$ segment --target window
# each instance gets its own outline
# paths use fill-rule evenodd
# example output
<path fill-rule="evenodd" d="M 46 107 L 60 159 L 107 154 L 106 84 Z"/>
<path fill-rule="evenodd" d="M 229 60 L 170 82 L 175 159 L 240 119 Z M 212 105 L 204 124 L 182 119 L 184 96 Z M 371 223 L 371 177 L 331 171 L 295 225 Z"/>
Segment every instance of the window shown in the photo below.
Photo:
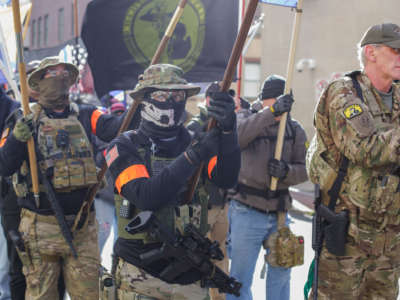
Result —
<path fill-rule="evenodd" d="M 44 17 L 44 46 L 47 46 L 48 42 L 48 28 L 49 16 L 47 13 Z"/>
<path fill-rule="evenodd" d="M 64 8 L 60 8 L 58 11 L 58 40 L 59 42 L 63 42 L 64 40 Z"/>
<path fill-rule="evenodd" d="M 42 29 L 42 17 L 40 17 L 38 18 L 37 29 L 37 47 L 39 48 L 41 47 Z"/>
<path fill-rule="evenodd" d="M 259 93 L 260 79 L 260 63 L 258 62 L 246 62 L 244 65 L 244 69 L 242 77 L 243 79 L 243 95 L 245 98 L 249 98 L 251 100 L 256 99 Z"/>
<path fill-rule="evenodd" d="M 31 47 L 34 48 L 35 46 L 36 30 L 36 20 L 32 20 L 31 27 Z"/>

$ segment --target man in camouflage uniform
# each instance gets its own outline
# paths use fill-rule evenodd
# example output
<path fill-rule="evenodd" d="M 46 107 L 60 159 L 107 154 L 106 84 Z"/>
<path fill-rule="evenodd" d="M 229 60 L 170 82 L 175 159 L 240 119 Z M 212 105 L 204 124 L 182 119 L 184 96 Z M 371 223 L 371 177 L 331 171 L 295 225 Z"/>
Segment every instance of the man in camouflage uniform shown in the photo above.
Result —
<path fill-rule="evenodd" d="M 104 114 L 93 106 L 78 106 L 69 102 L 69 89 L 75 82 L 78 76 L 78 70 L 74 65 L 61 62 L 56 56 L 44 59 L 35 71 L 30 74 L 28 81 L 30 88 L 39 92 L 38 101 L 32 108 L 32 114 L 22 118 L 20 110 L 12 115 L 2 135 L 0 151 L 0 176 L 13 176 L 13 184 L 21 209 L 21 221 L 19 227 L 22 242 L 17 245 L 27 283 L 26 299 L 34 300 L 41 299 L 58 299 L 57 284 L 60 272 L 63 273 L 66 289 L 72 299 L 98 299 L 99 253 L 97 243 L 97 236 L 94 212 L 84 209 L 83 217 L 73 226 L 77 214 L 83 206 L 89 187 L 97 182 L 97 177 L 91 140 L 92 133 L 105 141 L 109 141 L 116 135 L 122 119 Z M 26 143 L 32 136 L 34 138 L 39 170 L 42 175 L 39 187 L 40 193 L 38 199 L 33 195 L 30 171 L 27 163 L 28 155 Z M 71 248 L 64 238 L 49 198 L 48 186 L 44 185 L 45 175 L 54 190 L 55 200 L 58 201 L 68 227 L 75 227 Z M 77 257 L 72 254 L 72 248 L 76 249 Z"/>
<path fill-rule="evenodd" d="M 142 101 L 142 120 L 138 130 L 126 132 L 109 144 L 106 156 L 106 160 L 117 191 L 116 203 L 118 222 L 118 238 L 113 251 L 119 257 L 115 276 L 119 300 L 142 299 L 181 300 L 207 299 L 208 290 L 198 284 L 203 275 L 194 268 L 175 274 L 173 279 L 167 282 L 163 279 L 162 272 L 177 260 L 169 257 L 157 258 L 154 262 L 147 263 L 141 258 L 140 254 L 161 249 L 162 242 L 144 230 L 131 235 L 123 229 L 140 211 L 151 210 L 172 235 L 178 229 L 181 233 L 185 224 L 192 223 L 204 234 L 207 230 L 207 201 L 197 197 L 188 203 L 183 202 L 188 181 L 201 162 L 205 162 L 204 179 L 213 181 L 218 187 L 225 188 L 231 187 L 236 183 L 240 165 L 240 153 L 237 140 L 233 99 L 226 93 L 218 93 L 210 104 L 213 109 L 211 116 L 217 120 L 217 128 L 200 135 L 193 141 L 188 131 L 182 124 L 181 117 L 184 111 L 187 98 L 198 93 L 200 88 L 187 83 L 182 77 L 183 71 L 178 67 L 166 64 L 159 64 L 148 67 L 139 78 L 139 82 L 131 96 Z"/>
<path fill-rule="evenodd" d="M 241 157 L 242 161 L 237 188 L 229 192 L 230 202 L 228 216 L 230 231 L 230 238 L 229 249 L 231 261 L 230 275 L 236 278 L 243 283 L 240 298 L 228 294 L 226 298 L 230 300 L 253 300 L 251 289 L 256 262 L 264 240 L 268 239 L 278 230 L 278 211 L 283 214 L 283 225 L 284 225 L 287 212 L 291 205 L 291 198 L 288 190 L 289 186 L 303 182 L 307 179 L 305 167 L 306 139 L 305 131 L 300 124 L 289 116 L 285 131 L 282 159 L 278 160 L 274 158 L 275 149 L 280 117 L 284 112 L 290 112 L 293 101 L 292 95 L 284 95 L 285 78 L 273 74 L 265 79 L 259 98 L 253 105 L 252 109 L 242 109 L 237 112 L 238 135 L 239 143 L 242 153 Z M 289 300 L 291 268 L 268 265 L 267 273 L 266 288 L 267 299 Z M 277 177 L 279 180 L 276 193 L 270 193 L 269 188 L 272 176 Z"/>
<path fill-rule="evenodd" d="M 322 193 L 322 202 L 327 206 L 330 199 L 327 193 L 338 175 L 338 170 L 343 160 L 348 159 L 349 163 L 335 207 L 336 212 L 348 211 L 350 224 L 347 232 L 344 256 L 336 256 L 328 252 L 324 243 L 319 264 L 318 299 L 397 299 L 400 270 L 400 175 L 399 171 L 400 155 L 400 87 L 394 81 L 400 79 L 400 27 L 394 24 L 386 23 L 373 26 L 366 31 L 359 44 L 359 57 L 362 71 L 354 72 L 331 83 L 323 93 L 317 105 L 314 120 L 317 132 L 307 153 L 307 169 L 311 180 L 320 185 Z"/>

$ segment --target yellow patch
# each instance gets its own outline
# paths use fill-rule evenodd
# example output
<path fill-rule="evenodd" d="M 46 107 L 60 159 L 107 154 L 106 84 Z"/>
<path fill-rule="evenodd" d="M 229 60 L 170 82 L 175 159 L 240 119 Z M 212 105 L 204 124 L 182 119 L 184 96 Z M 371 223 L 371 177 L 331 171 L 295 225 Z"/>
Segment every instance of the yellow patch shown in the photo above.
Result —
<path fill-rule="evenodd" d="M 305 144 L 306 149 L 308 149 L 310 144 L 310 142 L 308 141 L 306 141 Z"/>
<path fill-rule="evenodd" d="M 352 104 L 344 109 L 344 115 L 347 119 L 351 119 L 363 113 L 363 111 L 360 105 L 358 104 Z"/>

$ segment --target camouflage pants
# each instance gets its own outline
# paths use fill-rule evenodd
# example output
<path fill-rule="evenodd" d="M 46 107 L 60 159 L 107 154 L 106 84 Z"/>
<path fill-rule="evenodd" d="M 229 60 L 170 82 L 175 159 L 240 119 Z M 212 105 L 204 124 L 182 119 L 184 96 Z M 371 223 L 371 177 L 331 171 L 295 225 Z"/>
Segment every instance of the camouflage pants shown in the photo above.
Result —
<path fill-rule="evenodd" d="M 222 270 L 229 275 L 229 262 L 226 251 L 226 239 L 228 231 L 229 226 L 227 214 L 228 212 L 228 203 L 223 208 L 219 206 L 213 206 L 208 212 L 208 223 L 210 226 L 210 230 L 208 236 L 211 241 L 217 241 L 220 245 L 220 247 L 224 255 L 224 259 L 221 261 L 216 261 L 215 264 Z M 225 294 L 218 293 L 218 289 L 214 288 L 210 288 L 210 298 L 213 300 L 225 300 Z"/>
<path fill-rule="evenodd" d="M 321 255 L 319 267 L 318 299 L 323 300 L 349 299 L 372 300 L 393 300 L 397 299 L 398 293 L 398 283 L 400 272 L 400 233 L 393 232 L 384 232 L 371 244 L 367 248 L 361 241 L 361 245 L 356 245 L 353 241 L 346 243 L 346 256 L 337 257 L 331 254 L 324 247 Z M 309 299 L 312 300 L 312 292 Z"/>
<path fill-rule="evenodd" d="M 208 290 L 196 284 L 187 285 L 169 284 L 148 274 L 144 271 L 128 263 L 120 258 L 116 271 L 116 285 L 118 289 L 118 300 L 204 300 L 208 299 Z"/>
<path fill-rule="evenodd" d="M 28 210 L 22 208 L 19 230 L 23 238 L 25 246 L 25 252 L 19 251 L 19 255 L 23 264 L 23 272 L 26 278 L 27 286 L 25 297 L 28 300 L 51 300 L 58 299 L 57 283 L 60 272 L 63 272 L 66 288 L 72 300 L 99 300 L 99 295 L 98 287 L 99 265 L 100 265 L 96 226 L 94 212 L 90 215 L 87 227 L 75 232 L 73 243 L 78 254 L 78 259 L 73 258 L 69 247 L 61 234 L 60 229 L 54 216 L 47 216 L 39 215 Z"/>

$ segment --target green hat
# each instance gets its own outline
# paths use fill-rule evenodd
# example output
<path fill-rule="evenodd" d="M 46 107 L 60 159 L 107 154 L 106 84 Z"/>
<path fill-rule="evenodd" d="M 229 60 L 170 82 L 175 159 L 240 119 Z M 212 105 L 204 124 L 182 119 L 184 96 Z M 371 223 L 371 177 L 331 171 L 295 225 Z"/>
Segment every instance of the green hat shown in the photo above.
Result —
<path fill-rule="evenodd" d="M 47 57 L 42 60 L 37 68 L 29 75 L 28 79 L 28 83 L 31 89 L 37 91 L 39 91 L 38 84 L 39 82 L 42 78 L 48 67 L 60 65 L 64 65 L 66 69 L 70 72 L 70 86 L 72 86 L 76 81 L 78 77 L 79 73 L 78 69 L 75 65 L 68 63 L 62 62 L 58 56 L 55 56 L 51 57 Z"/>
<path fill-rule="evenodd" d="M 199 93 L 200 87 L 192 85 L 186 81 L 183 77 L 183 70 L 175 65 L 167 64 L 155 64 L 147 68 L 144 73 L 139 76 L 139 80 L 135 88 L 131 94 L 130 92 L 130 96 L 135 99 L 143 99 L 146 93 L 158 90 L 185 90 L 187 93 L 187 97 L 190 97 Z"/>
<path fill-rule="evenodd" d="M 360 46 L 362 47 L 369 44 L 383 44 L 390 47 L 395 48 L 400 48 L 400 28 L 398 25 L 391 23 L 385 23 L 372 26 L 366 31 L 360 42 Z"/>

